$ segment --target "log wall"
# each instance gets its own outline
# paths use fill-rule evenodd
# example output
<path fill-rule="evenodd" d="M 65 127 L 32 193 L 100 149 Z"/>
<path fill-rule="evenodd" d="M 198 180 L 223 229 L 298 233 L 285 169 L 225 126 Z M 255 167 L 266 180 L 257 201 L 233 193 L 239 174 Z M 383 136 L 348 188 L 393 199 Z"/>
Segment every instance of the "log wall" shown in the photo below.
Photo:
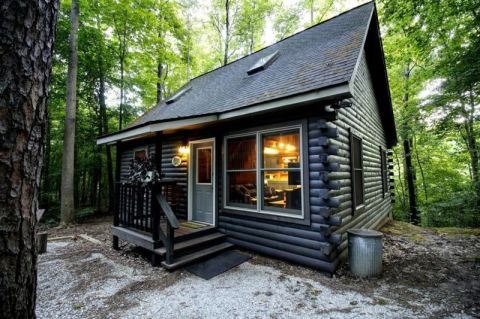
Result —
<path fill-rule="evenodd" d="M 182 138 L 177 136 L 164 136 L 160 137 L 162 149 L 161 162 L 161 171 L 162 177 L 176 180 L 181 196 L 178 197 L 179 201 L 177 206 L 175 206 L 175 212 L 179 218 L 187 218 L 187 160 L 183 161 L 179 167 L 174 167 L 171 162 L 172 157 L 178 153 L 178 149 L 182 144 Z M 130 166 L 133 160 L 134 152 L 137 148 L 146 146 L 148 149 L 148 157 L 153 160 L 156 154 L 155 139 L 146 139 L 128 143 L 122 146 L 121 164 L 120 175 L 121 176 L 120 180 L 125 181 L 128 177 Z"/>
<path fill-rule="evenodd" d="M 190 139 L 216 136 L 216 167 L 218 203 L 218 229 L 228 235 L 228 240 L 242 247 L 327 271 L 333 272 L 346 254 L 347 241 L 347 230 L 351 228 L 379 228 L 387 219 L 392 208 L 390 194 L 384 194 L 382 187 L 380 147 L 386 148 L 385 134 L 382 125 L 367 63 L 363 53 L 353 85 L 353 107 L 330 112 L 323 112 L 324 105 L 315 105 L 315 115 L 289 115 L 290 118 L 274 118 L 277 122 L 259 124 L 258 119 L 230 123 L 214 128 L 178 133 L 161 137 L 162 154 L 161 159 L 162 174 L 166 177 L 176 179 L 183 189 L 178 211 L 186 217 L 187 213 L 187 164 L 185 160 L 180 167 L 173 167 L 171 160 L 181 145 L 186 143 L 186 135 Z M 244 129 L 273 124 L 281 127 L 295 116 L 299 120 L 303 120 L 306 131 L 303 156 L 307 158 L 306 169 L 308 185 L 304 188 L 310 201 L 306 213 L 308 217 L 305 223 L 294 223 L 287 220 L 257 213 L 241 214 L 223 208 L 223 137 L 232 133 L 238 128 Z M 349 131 L 351 127 L 363 140 L 364 177 L 365 195 L 365 211 L 357 215 L 352 215 Z M 148 145 L 150 159 L 155 157 L 155 139 L 150 139 L 125 145 L 121 160 L 121 174 L 123 180 L 127 176 L 129 166 L 133 158 L 133 150 L 141 145 Z"/>
<path fill-rule="evenodd" d="M 340 224 L 332 227 L 332 231 L 334 235 L 341 238 L 340 243 L 337 248 L 337 252 L 340 259 L 346 258 L 347 249 L 347 230 L 353 228 L 359 228 L 378 229 L 389 219 L 392 208 L 391 199 L 389 192 L 385 194 L 382 187 L 381 158 L 380 147 L 386 149 L 386 139 L 378 108 L 382 106 L 377 103 L 372 85 L 372 80 L 364 51 L 353 84 L 354 89 L 352 103 L 352 107 L 338 110 L 338 119 L 332 123 L 338 130 L 339 136 L 332 142 L 338 147 L 339 157 L 328 159 L 339 163 L 339 172 L 329 178 L 338 182 L 341 189 L 329 192 L 331 196 L 338 199 L 339 207 L 332 209 L 332 217 L 341 220 Z M 349 129 L 362 138 L 364 174 L 364 191 L 365 211 L 353 214 L 351 197 L 352 197 L 350 163 Z"/>
<path fill-rule="evenodd" d="M 334 199 L 330 199 L 328 194 L 331 189 L 339 189 L 338 183 L 328 180 L 328 174 L 338 170 L 338 164 L 327 162 L 329 154 L 336 156 L 337 152 L 336 147 L 330 143 L 330 139 L 338 136 L 337 129 L 333 127 L 322 117 L 303 118 L 304 124 L 304 151 L 303 156 L 307 158 L 304 163 L 305 177 L 304 191 L 309 200 L 309 204 L 305 212 L 307 223 L 297 224 L 292 221 L 279 220 L 272 216 L 258 213 L 251 213 L 247 215 L 221 208 L 223 204 L 220 195 L 219 205 L 219 230 L 228 235 L 228 240 L 236 245 L 262 253 L 285 259 L 329 272 L 333 272 L 336 268 L 338 260 L 335 248 L 341 238 L 331 234 L 331 225 L 340 225 L 340 219 L 330 216 L 330 209 L 338 204 Z M 223 192 L 222 185 L 223 179 L 219 177 L 219 195 Z M 219 165 L 218 176 L 223 176 L 222 170 Z M 284 123 L 276 123 L 280 127 L 288 125 Z M 323 109 L 323 105 L 318 105 L 319 109 Z"/>

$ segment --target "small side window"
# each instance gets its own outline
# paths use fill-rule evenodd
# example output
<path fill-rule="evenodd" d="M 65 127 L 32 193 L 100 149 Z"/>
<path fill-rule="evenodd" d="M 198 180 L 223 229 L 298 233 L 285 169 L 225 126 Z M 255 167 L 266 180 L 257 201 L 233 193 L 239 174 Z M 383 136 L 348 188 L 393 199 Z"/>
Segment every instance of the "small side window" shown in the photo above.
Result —
<path fill-rule="evenodd" d="M 134 150 L 134 160 L 138 161 L 142 161 L 146 159 L 148 155 L 147 153 L 147 149 L 145 148 L 139 148 Z"/>
<path fill-rule="evenodd" d="M 381 170 L 382 187 L 383 193 L 383 197 L 387 196 L 388 190 L 388 170 L 387 155 L 387 151 L 380 147 Z"/>
<path fill-rule="evenodd" d="M 351 177 L 352 181 L 351 183 L 352 193 L 352 209 L 353 213 L 360 212 L 364 207 L 364 179 L 363 158 L 363 154 L 362 139 L 358 136 L 350 132 L 351 173 Z"/>

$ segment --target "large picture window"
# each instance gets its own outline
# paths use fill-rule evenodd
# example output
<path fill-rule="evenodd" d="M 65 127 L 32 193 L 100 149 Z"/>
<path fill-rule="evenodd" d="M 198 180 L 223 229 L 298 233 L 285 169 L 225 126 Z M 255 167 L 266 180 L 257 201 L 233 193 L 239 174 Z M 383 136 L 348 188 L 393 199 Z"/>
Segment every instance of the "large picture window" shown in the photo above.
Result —
<path fill-rule="evenodd" d="M 241 208 L 261 213 L 281 215 L 299 218 L 303 217 L 302 170 L 301 137 L 301 127 L 294 127 L 276 130 L 259 131 L 246 135 L 226 138 L 225 203 L 226 208 Z"/>

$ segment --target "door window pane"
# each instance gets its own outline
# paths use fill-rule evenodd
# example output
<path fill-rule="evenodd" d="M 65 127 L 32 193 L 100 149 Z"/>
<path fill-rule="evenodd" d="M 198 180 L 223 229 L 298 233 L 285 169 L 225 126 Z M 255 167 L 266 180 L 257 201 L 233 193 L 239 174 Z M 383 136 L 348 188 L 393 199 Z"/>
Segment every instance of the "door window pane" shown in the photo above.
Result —
<path fill-rule="evenodd" d="M 250 172 L 227 172 L 227 201 L 228 205 L 233 206 L 250 206 L 250 208 L 256 208 L 257 202 L 256 171 Z"/>
<path fill-rule="evenodd" d="M 256 167 L 256 139 L 255 135 L 243 137 L 233 138 L 227 140 L 227 170 L 232 170 L 255 169 Z"/>
<path fill-rule="evenodd" d="M 262 135 L 263 155 L 263 168 L 299 168 L 300 158 L 300 141 L 299 130 L 297 129 L 293 130 L 277 133 L 279 132 L 264 134 Z"/>
<path fill-rule="evenodd" d="M 197 148 L 197 183 L 206 184 L 211 184 L 212 180 L 212 148 Z"/>

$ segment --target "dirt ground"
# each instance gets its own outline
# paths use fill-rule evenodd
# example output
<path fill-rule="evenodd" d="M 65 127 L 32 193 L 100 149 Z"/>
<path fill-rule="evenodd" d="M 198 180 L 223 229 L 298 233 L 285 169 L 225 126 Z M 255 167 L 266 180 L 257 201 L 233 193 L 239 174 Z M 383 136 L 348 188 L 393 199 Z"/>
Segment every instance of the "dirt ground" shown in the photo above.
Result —
<path fill-rule="evenodd" d="M 279 260 L 243 251 L 252 257 L 249 261 L 219 276 L 207 281 L 181 270 L 170 273 L 160 268 L 151 267 L 148 254 L 128 244 L 123 244 L 121 252 L 111 249 L 110 219 L 99 219 L 68 229 L 48 229 L 50 239 L 58 238 L 48 243 L 48 252 L 39 257 L 39 274 L 37 308 L 37 317 L 42 318 L 221 318 L 225 317 L 248 318 L 420 318 L 480 318 L 480 230 L 446 229 L 424 229 L 398 222 L 392 222 L 384 228 L 384 273 L 379 279 L 358 279 L 351 276 L 346 264 L 332 277 L 314 270 Z M 88 235 L 93 241 L 80 237 L 81 233 Z"/>

